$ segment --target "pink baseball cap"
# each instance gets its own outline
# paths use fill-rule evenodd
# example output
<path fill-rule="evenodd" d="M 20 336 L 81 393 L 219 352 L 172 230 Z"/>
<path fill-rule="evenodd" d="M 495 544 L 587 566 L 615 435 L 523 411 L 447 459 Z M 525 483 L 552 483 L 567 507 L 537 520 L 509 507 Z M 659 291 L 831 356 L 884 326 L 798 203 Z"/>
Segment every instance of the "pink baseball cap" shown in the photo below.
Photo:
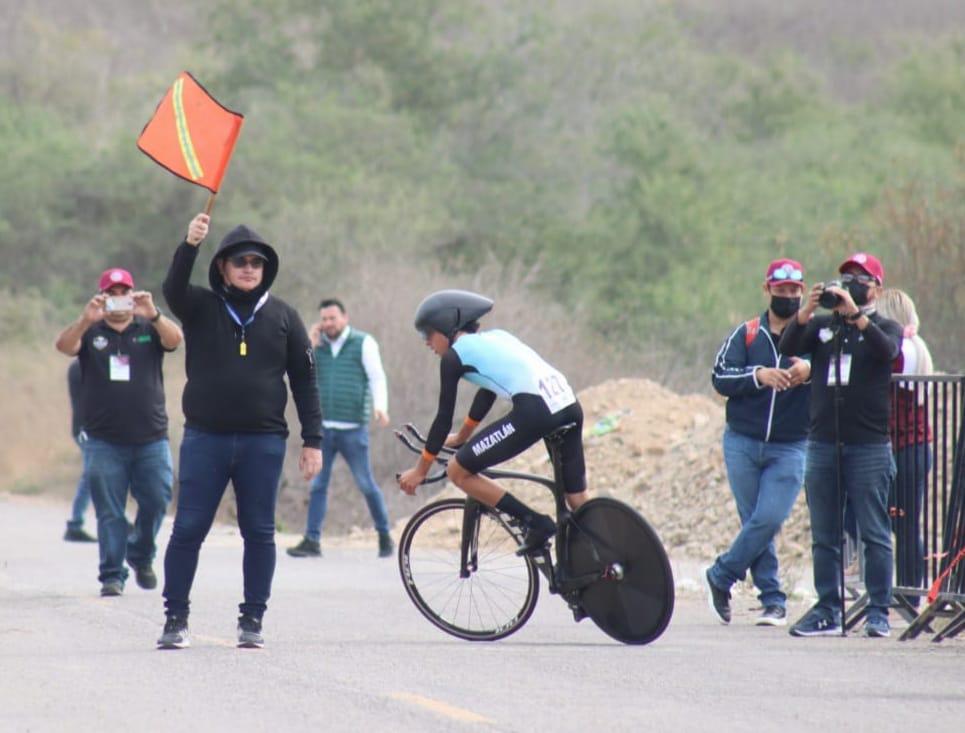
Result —
<path fill-rule="evenodd" d="M 859 252 L 851 256 L 842 263 L 839 268 L 839 272 L 843 273 L 846 268 L 851 265 L 857 265 L 869 275 L 875 277 L 879 285 L 883 284 L 884 276 L 884 269 L 879 259 L 873 255 L 863 252 Z"/>
<path fill-rule="evenodd" d="M 99 290 L 103 292 L 116 285 L 123 285 L 133 289 L 134 287 L 134 282 L 130 273 L 126 270 L 118 268 L 112 268 L 103 272 L 99 280 Z"/>
<path fill-rule="evenodd" d="M 771 285 L 790 283 L 803 285 L 804 277 L 804 270 L 802 266 L 799 262 L 786 258 L 782 258 L 772 261 L 769 265 L 766 272 L 765 279 L 766 284 Z"/>

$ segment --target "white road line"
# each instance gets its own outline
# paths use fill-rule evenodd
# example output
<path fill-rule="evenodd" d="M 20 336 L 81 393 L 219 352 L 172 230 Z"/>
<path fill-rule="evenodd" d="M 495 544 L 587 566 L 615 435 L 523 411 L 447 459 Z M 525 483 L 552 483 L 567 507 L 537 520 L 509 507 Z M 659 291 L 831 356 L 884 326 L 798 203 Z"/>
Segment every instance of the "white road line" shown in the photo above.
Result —
<path fill-rule="evenodd" d="M 493 724 L 494 721 L 471 711 L 437 700 L 412 693 L 402 692 L 393 692 L 388 695 L 392 699 L 418 706 L 450 719 L 468 723 L 482 723 Z"/>

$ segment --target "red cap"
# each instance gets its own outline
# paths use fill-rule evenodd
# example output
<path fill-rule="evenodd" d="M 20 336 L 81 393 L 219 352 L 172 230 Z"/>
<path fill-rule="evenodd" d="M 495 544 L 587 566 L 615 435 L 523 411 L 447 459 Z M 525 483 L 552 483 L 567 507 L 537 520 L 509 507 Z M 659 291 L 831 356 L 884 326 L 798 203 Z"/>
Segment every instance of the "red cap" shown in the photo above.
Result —
<path fill-rule="evenodd" d="M 124 285 L 132 289 L 134 288 L 134 282 L 130 273 L 124 269 L 116 268 L 107 269 L 100 277 L 99 282 L 99 291 L 104 292 L 116 285 Z"/>
<path fill-rule="evenodd" d="M 788 283 L 799 284 L 803 286 L 804 276 L 804 270 L 801 264 L 796 261 L 789 259 L 783 258 L 772 261 L 766 270 L 765 281 L 767 285 L 772 285 Z"/>
<path fill-rule="evenodd" d="M 859 252 L 851 256 L 840 265 L 839 272 L 843 273 L 848 266 L 852 265 L 856 265 L 870 275 L 876 278 L 879 285 L 883 284 L 884 276 L 884 269 L 879 259 L 873 255 L 863 252 Z"/>

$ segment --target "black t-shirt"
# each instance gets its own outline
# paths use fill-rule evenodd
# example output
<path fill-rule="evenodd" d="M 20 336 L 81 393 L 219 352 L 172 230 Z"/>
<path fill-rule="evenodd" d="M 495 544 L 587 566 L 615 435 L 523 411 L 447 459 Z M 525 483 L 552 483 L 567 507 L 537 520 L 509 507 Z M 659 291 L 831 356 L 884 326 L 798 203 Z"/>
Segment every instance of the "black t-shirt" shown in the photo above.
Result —
<path fill-rule="evenodd" d="M 84 333 L 78 355 L 81 372 L 80 412 L 83 417 L 83 427 L 88 436 L 114 443 L 138 445 L 166 438 L 168 424 L 165 405 L 162 369 L 164 351 L 158 333 L 148 321 L 136 316 L 123 332 L 118 332 L 101 320 Z M 112 357 L 114 362 L 112 379 Z"/>
<path fill-rule="evenodd" d="M 841 324 L 842 381 L 839 426 L 841 442 L 848 444 L 889 443 L 890 383 L 892 362 L 900 352 L 903 328 L 897 323 L 873 313 L 869 317 L 870 323 L 863 332 L 852 324 Z M 780 352 L 789 355 L 811 354 L 811 391 L 809 439 L 834 443 L 834 390 L 832 377 L 834 346 L 831 316 L 813 316 L 806 326 L 799 325 L 795 317 L 786 327 L 780 342 Z"/>

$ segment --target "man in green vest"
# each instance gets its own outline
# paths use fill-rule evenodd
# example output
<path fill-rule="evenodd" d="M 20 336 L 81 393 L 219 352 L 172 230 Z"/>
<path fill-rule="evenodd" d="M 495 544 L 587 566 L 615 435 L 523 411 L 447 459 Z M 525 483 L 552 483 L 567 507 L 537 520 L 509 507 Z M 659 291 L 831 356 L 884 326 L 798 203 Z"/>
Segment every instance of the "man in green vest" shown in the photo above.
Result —
<path fill-rule="evenodd" d="M 286 550 L 289 555 L 295 557 L 321 557 L 320 536 L 327 509 L 327 492 L 335 456 L 340 453 L 348 464 L 357 485 L 366 501 L 379 538 L 379 558 L 393 555 L 394 544 L 389 533 L 387 511 L 383 494 L 373 476 L 369 458 L 368 421 L 373 418 L 383 427 L 389 424 L 387 409 L 387 385 L 377 342 L 371 335 L 348 327 L 349 319 L 343 304 L 338 299 L 324 299 L 319 306 L 320 319 L 309 330 L 315 353 L 317 380 L 323 416 L 323 468 L 311 484 L 305 535 L 299 544 Z"/>

